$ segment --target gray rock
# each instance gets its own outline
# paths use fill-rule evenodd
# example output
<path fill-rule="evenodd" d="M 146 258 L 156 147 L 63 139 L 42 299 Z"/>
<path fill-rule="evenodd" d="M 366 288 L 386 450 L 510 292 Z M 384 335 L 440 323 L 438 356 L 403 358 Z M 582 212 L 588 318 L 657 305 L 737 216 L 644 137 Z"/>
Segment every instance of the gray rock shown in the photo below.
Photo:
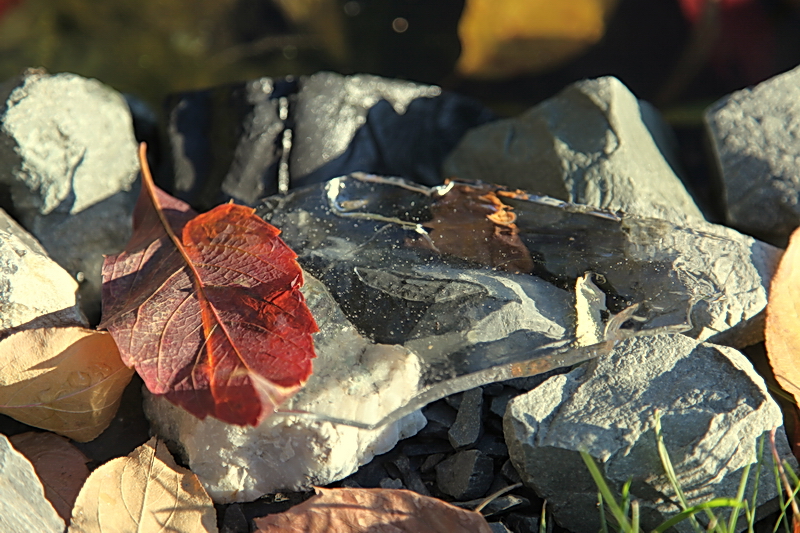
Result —
<path fill-rule="evenodd" d="M 476 443 L 482 434 L 483 391 L 479 387 L 463 392 L 462 398 L 455 421 L 448 431 L 448 438 L 454 449 L 459 450 L 470 446 Z"/>
<path fill-rule="evenodd" d="M 123 249 L 132 234 L 132 214 L 139 190 L 131 190 L 117 193 L 73 215 L 58 213 L 37 217 L 30 226 L 31 231 L 38 236 L 42 244 L 56 261 L 74 277 L 80 281 L 81 308 L 94 324 L 99 321 L 101 306 L 102 265 L 105 256 L 117 253 Z"/>
<path fill-rule="evenodd" d="M 25 533 L 33 531 L 45 533 L 62 533 L 65 528 L 64 521 L 46 498 L 42 484 L 29 460 L 23 455 L 15 450 L 5 435 L 0 434 L 0 470 L 2 477 L 0 484 L 0 531 L 7 533 Z"/>
<path fill-rule="evenodd" d="M 792 230 L 800 224 L 800 204 L 796 201 L 800 190 L 800 147 L 797 140 L 800 135 L 800 66 L 793 70 L 769 79 L 755 87 L 742 90 L 725 97 L 708 108 L 705 113 L 705 122 L 724 188 L 725 208 L 728 221 L 733 226 L 784 246 Z"/>
<path fill-rule="evenodd" d="M 331 423 L 325 417 L 375 421 L 408 402 L 416 393 L 420 369 L 415 357 L 403 347 L 375 344 L 358 334 L 345 318 L 327 290 L 314 278 L 307 276 L 303 291 L 320 330 L 315 337 L 314 373 L 301 391 L 283 406 L 286 411 L 314 412 L 315 416 L 274 415 L 255 427 L 240 427 L 209 418 L 202 421 L 162 398 L 145 393 L 145 412 L 159 436 L 177 443 L 190 467 L 216 503 L 253 500 L 265 494 L 289 490 L 304 490 L 314 485 L 325 485 L 344 478 L 377 455 L 390 451 L 399 440 L 417 433 L 427 422 L 418 410 L 391 424 L 372 430 Z"/>
<path fill-rule="evenodd" d="M 85 317 L 81 313 L 77 300 L 78 284 L 65 270 L 49 258 L 40 244 L 0 208 L 0 310 L 0 334 L 5 335 L 12 329 L 24 329 L 36 327 L 87 325 Z"/>
<path fill-rule="evenodd" d="M 680 223 L 704 218 L 675 172 L 675 155 L 670 144 L 670 133 L 651 106 L 642 103 L 616 78 L 604 77 L 577 82 L 518 117 L 494 122 L 478 127 L 467 133 L 445 162 L 442 174 L 464 180 L 481 180 L 594 207 L 668 220 Z"/>
<path fill-rule="evenodd" d="M 0 182 L 9 187 L 13 204 L 24 226 L 36 215 L 45 215 L 55 212 L 74 214 L 123 190 L 128 190 L 135 180 L 138 167 L 130 113 L 123 97 L 100 82 L 68 73 L 51 75 L 41 71 L 29 70 L 19 79 L 12 80 L 0 88 L 0 94 L 4 95 L 0 116 L 0 135 L 3 139 L 0 155 Z"/>
<path fill-rule="evenodd" d="M 691 505 L 715 497 L 734 497 L 744 467 L 756 460 L 757 440 L 782 423 L 781 410 L 768 393 L 765 383 L 742 354 L 730 348 L 701 343 L 681 335 L 660 335 L 626 340 L 609 355 L 567 374 L 554 377 L 539 387 L 510 401 L 504 421 L 505 435 L 512 461 L 523 481 L 545 499 L 560 524 L 573 531 L 597 530 L 600 524 L 596 506 L 598 492 L 578 452 L 585 449 L 599 465 L 610 485 L 617 491 L 632 477 L 631 495 L 641 502 L 642 527 L 651 529 L 679 510 L 658 458 L 654 429 L 654 411 L 659 409 L 665 444 L 684 492 Z M 774 510 L 776 491 L 770 468 L 771 455 L 767 452 L 758 487 L 759 517 Z M 777 438 L 781 456 L 796 465 L 782 430 Z M 752 494 L 755 471 L 753 467 L 747 494 Z M 679 531 L 690 531 L 685 521 Z"/>
<path fill-rule="evenodd" d="M 436 467 L 436 479 L 438 488 L 443 492 L 459 500 L 470 500 L 484 495 L 491 485 L 493 478 L 493 460 L 478 450 L 466 450 L 457 453 L 440 463 Z"/>
<path fill-rule="evenodd" d="M 50 75 L 42 71 L 27 71 L 21 78 L 12 80 L 0 88 L 0 182 L 9 188 L 12 204 L 5 207 L 13 212 L 23 226 L 37 237 L 51 257 L 75 277 L 82 280 L 81 296 L 86 314 L 99 319 L 100 269 L 104 255 L 118 252 L 128 240 L 131 230 L 131 213 L 135 195 L 130 191 L 139 170 L 130 112 L 122 96 L 97 81 L 70 74 Z"/>

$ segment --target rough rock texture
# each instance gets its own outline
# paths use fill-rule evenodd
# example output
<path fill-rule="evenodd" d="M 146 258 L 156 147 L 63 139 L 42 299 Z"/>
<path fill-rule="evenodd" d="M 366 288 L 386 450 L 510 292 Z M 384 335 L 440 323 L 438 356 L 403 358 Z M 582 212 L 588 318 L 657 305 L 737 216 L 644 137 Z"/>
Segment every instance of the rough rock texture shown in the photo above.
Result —
<path fill-rule="evenodd" d="M 706 110 L 705 121 L 723 185 L 728 223 L 744 231 L 784 245 L 793 229 L 800 225 L 800 204 L 797 200 L 800 190 L 800 87 L 800 67 L 763 82 L 755 87 L 736 92 L 718 101 Z"/>
<path fill-rule="evenodd" d="M 679 222 L 704 218 L 669 162 L 676 160 L 670 142 L 670 133 L 651 106 L 641 102 L 616 78 L 604 77 L 575 83 L 518 117 L 494 122 L 474 129 L 467 134 L 446 160 L 442 171 L 445 176 L 496 183 L 576 203 Z"/>
<path fill-rule="evenodd" d="M 131 230 L 130 215 L 135 196 L 130 190 L 137 176 L 136 144 L 129 110 L 122 96 L 97 81 L 70 74 L 50 75 L 41 71 L 28 71 L 19 79 L 10 80 L 0 88 L 0 183 L 9 190 L 11 204 L 3 206 L 39 239 L 52 258 L 82 282 L 81 294 L 87 315 L 99 315 L 100 273 L 103 255 L 118 252 L 127 241 Z"/>
<path fill-rule="evenodd" d="M 75 325 L 87 325 L 78 305 L 76 293 L 79 285 L 66 271 L 49 258 L 40 244 L 0 208 L 0 310 L 0 333 L 13 328 L 22 328 Z"/>
<path fill-rule="evenodd" d="M 164 188 L 202 211 L 229 199 L 252 206 L 265 196 L 357 171 L 396 175 L 431 185 L 442 182 L 438 171 L 444 158 L 468 129 L 493 119 L 495 115 L 478 103 L 457 94 L 443 93 L 440 88 L 366 75 L 343 76 L 326 71 L 306 77 L 280 79 L 266 78 L 204 90 L 173 95 L 168 101 L 168 163 L 162 174 Z"/>
<path fill-rule="evenodd" d="M 0 131 L 3 136 L 0 171 L 0 182 L 9 187 L 14 207 L 23 217 L 23 225 L 36 214 L 45 215 L 55 212 L 74 214 L 122 190 L 129 189 L 135 179 L 138 167 L 130 115 L 123 97 L 97 81 L 70 74 L 50 75 L 41 71 L 27 71 L 21 79 L 12 80 L 2 87 L 3 106 L 0 110 Z"/>
<path fill-rule="evenodd" d="M 418 411 L 376 430 L 363 430 L 314 418 L 274 415 L 255 428 L 230 425 L 211 418 L 202 421 L 163 399 L 146 394 L 145 410 L 156 432 L 163 438 L 177 442 L 179 450 L 215 502 L 249 501 L 266 494 L 284 490 L 302 490 L 342 479 L 378 454 L 388 452 L 400 439 L 416 434 L 425 424 L 425 417 Z M 345 419 L 376 421 L 414 396 L 420 377 L 420 368 L 415 356 L 400 346 L 374 344 L 363 337 L 349 324 L 328 292 L 319 282 L 308 276 L 303 291 L 320 329 L 315 338 L 317 357 L 314 362 L 314 373 L 304 388 L 284 406 L 286 410 L 298 410 Z"/>
<path fill-rule="evenodd" d="M 658 458 L 654 429 L 654 410 L 659 409 L 665 442 L 680 483 L 691 505 L 715 496 L 735 496 L 743 467 L 755 460 L 758 439 L 774 427 L 782 425 L 782 413 L 749 361 L 734 349 L 694 341 L 682 335 L 661 335 L 627 340 L 608 356 L 564 375 L 555 376 L 537 388 L 510 401 L 504 420 L 504 429 L 511 460 L 525 483 L 548 501 L 548 507 L 562 526 L 573 531 L 596 531 L 600 525 L 597 509 L 597 490 L 578 452 L 584 448 L 599 464 L 611 486 L 618 490 L 628 478 L 632 478 L 631 494 L 641 502 L 642 527 L 649 530 L 679 510 Z M 776 499 L 775 484 L 770 475 L 761 475 L 758 491 L 759 506 Z M 783 432 L 779 430 L 778 441 L 781 456 L 794 462 Z M 771 512 L 775 507 L 764 506 L 759 513 Z M 753 467 L 748 495 L 752 493 Z M 690 531 L 687 521 L 680 531 Z M 768 453 L 766 466 L 771 469 Z"/>
<path fill-rule="evenodd" d="M 7 533 L 25 533 L 33 531 L 45 533 L 62 533 L 65 528 L 64 522 L 50 503 L 45 497 L 43 487 L 32 465 L 25 456 L 15 450 L 5 435 L 0 434 L 0 499 L 0 531 Z"/>

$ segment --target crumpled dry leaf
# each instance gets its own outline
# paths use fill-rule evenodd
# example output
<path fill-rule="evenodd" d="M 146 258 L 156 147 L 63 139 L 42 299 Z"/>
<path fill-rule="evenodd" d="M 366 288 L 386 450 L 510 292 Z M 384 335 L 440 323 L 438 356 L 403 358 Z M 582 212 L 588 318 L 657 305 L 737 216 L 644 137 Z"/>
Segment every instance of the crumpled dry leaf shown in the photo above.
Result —
<path fill-rule="evenodd" d="M 765 336 L 767 355 L 778 383 L 795 398 L 795 402 L 800 406 L 800 227 L 792 235 L 788 246 L 772 279 L 766 313 Z"/>
<path fill-rule="evenodd" d="M 458 508 L 443 501 L 406 490 L 388 489 L 332 489 L 316 488 L 317 495 L 283 513 L 264 516 L 254 520 L 258 533 L 283 533 L 292 531 L 310 533 L 337 532 L 364 533 L 382 531 L 417 533 L 491 533 L 490 526 L 479 513 Z"/>
<path fill-rule="evenodd" d="M 0 341 L 0 412 L 27 424 L 49 430 L 81 442 L 91 441 L 106 429 L 116 413 L 122 393 L 134 372 L 123 364 L 115 343 L 109 334 L 78 327 L 32 329 L 19 331 Z"/>
<path fill-rule="evenodd" d="M 605 31 L 605 24 L 619 0 L 572 0 L 565 2 L 546 0 L 467 0 L 458 28 L 462 49 L 456 68 L 463 75 L 481 78 L 498 78 L 545 70 L 556 66 L 574 57 L 601 39 Z"/>
<path fill-rule="evenodd" d="M 191 533 L 204 531 L 217 532 L 215 511 L 212 501 L 193 473 L 177 465 L 165 445 L 154 437 L 125 457 L 114 459 L 96 469 L 88 478 L 75 503 L 69 533 L 83 532 L 87 533 L 171 531 Z"/>
<path fill-rule="evenodd" d="M 5 435 L 0 434 L 0 531 L 7 532 L 32 531 L 46 533 L 62 533 L 64 528 L 64 521 L 60 518 L 50 502 L 45 497 L 43 487 L 30 461 L 21 453 L 13 447 Z"/>
<path fill-rule="evenodd" d="M 62 519 L 69 523 L 72 508 L 79 492 L 89 474 L 86 464 L 90 460 L 65 438 L 48 432 L 27 432 L 11 436 L 10 440 L 16 450 L 23 454 L 32 464 L 44 488 L 45 495 Z"/>

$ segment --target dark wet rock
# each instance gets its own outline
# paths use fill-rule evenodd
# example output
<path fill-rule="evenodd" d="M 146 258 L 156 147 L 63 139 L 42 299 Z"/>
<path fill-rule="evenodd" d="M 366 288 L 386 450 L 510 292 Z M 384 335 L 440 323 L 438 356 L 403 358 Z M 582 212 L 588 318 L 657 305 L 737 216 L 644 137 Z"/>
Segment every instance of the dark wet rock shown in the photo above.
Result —
<path fill-rule="evenodd" d="M 515 533 L 507 527 L 501 522 L 489 522 L 489 526 L 492 532 L 493 533 Z"/>
<path fill-rule="evenodd" d="M 426 440 L 416 440 L 403 446 L 403 453 L 410 457 L 427 455 L 430 454 L 449 453 L 453 451 L 452 447 L 448 441 L 443 439 L 437 439 L 431 440 L 427 438 L 426 425 L 417 435 Z"/>
<path fill-rule="evenodd" d="M 508 450 L 504 439 L 498 435 L 485 434 L 475 443 L 475 448 L 487 455 L 494 458 L 504 458 L 508 457 Z"/>
<path fill-rule="evenodd" d="M 249 533 L 249 524 L 240 504 L 233 504 L 226 506 L 222 514 L 222 522 L 220 526 L 220 533 Z"/>
<path fill-rule="evenodd" d="M 454 449 L 459 450 L 474 445 L 481 436 L 483 427 L 483 390 L 479 387 L 464 392 L 461 397 L 461 400 L 456 418 L 448 432 L 448 439 Z"/>
<path fill-rule="evenodd" d="M 493 114 L 476 102 L 456 94 L 443 93 L 440 88 L 366 75 L 344 76 L 327 71 L 306 77 L 279 79 L 266 78 L 209 89 L 173 95 L 169 101 L 168 149 L 170 168 L 163 171 L 165 188 L 197 208 L 206 209 L 230 199 L 252 206 L 265 196 L 297 187 L 320 182 L 355 171 L 362 171 L 401 176 L 430 185 L 441 183 L 440 169 L 443 159 L 468 129 L 494 119 Z"/>
<path fill-rule="evenodd" d="M 500 472 L 507 480 L 513 483 L 518 483 L 522 481 L 521 477 L 514 466 L 512 461 L 509 459 L 503 463 Z"/>
<path fill-rule="evenodd" d="M 490 401 L 490 412 L 502 418 L 504 416 L 507 404 L 513 398 L 520 394 L 519 390 L 512 387 L 506 387 Z"/>
<path fill-rule="evenodd" d="M 379 482 L 379 487 L 385 489 L 405 489 L 404 483 L 401 479 L 385 478 Z"/>
<path fill-rule="evenodd" d="M 420 471 L 424 473 L 433 470 L 441 461 L 445 459 L 446 455 L 443 453 L 433 453 L 426 458 L 420 467 Z"/>
<path fill-rule="evenodd" d="M 467 500 L 484 496 L 493 480 L 493 463 L 492 459 L 478 450 L 465 450 L 455 454 L 436 466 L 436 475 L 437 485 L 440 490 L 458 500 Z"/>

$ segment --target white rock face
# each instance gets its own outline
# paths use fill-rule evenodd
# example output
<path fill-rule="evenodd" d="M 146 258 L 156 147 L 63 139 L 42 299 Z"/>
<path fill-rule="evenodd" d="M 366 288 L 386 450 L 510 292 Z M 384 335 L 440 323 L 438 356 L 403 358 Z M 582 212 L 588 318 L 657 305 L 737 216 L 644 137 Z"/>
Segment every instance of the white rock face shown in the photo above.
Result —
<path fill-rule="evenodd" d="M 14 449 L 5 435 L 0 434 L 0 491 L 0 531 L 7 533 L 25 533 L 34 531 L 45 533 L 62 533 L 65 528 L 64 521 L 45 497 L 43 486 L 32 465 L 26 457 Z"/>
<path fill-rule="evenodd" d="M 575 203 L 678 222 L 704 218 L 669 162 L 675 159 L 668 141 L 670 133 L 653 108 L 641 102 L 616 78 L 604 77 L 577 82 L 518 117 L 489 123 L 467 133 L 443 165 L 443 176 L 470 180 L 479 180 L 523 189 L 531 193 L 550 196 Z"/>
<path fill-rule="evenodd" d="M 265 494 L 286 490 L 302 490 L 314 485 L 325 485 L 348 476 L 376 455 L 389 451 L 400 439 L 416 434 L 427 422 L 419 410 L 397 422 L 375 430 L 365 430 L 308 417 L 277 415 L 267 419 L 259 427 L 241 427 L 227 424 L 211 418 L 202 421 L 163 399 L 146 393 L 145 410 L 159 436 L 177 443 L 184 457 L 216 503 L 253 500 Z M 401 346 L 376 345 L 361 337 L 347 321 L 323 285 L 306 274 L 306 284 L 303 290 L 320 329 L 315 338 L 317 355 L 312 376 L 304 388 L 284 406 L 284 410 L 298 410 L 338 418 L 375 422 L 404 403 L 416 393 L 420 375 L 420 368 L 416 356 Z"/>
<path fill-rule="evenodd" d="M 772 78 L 753 88 L 744 89 L 721 99 L 706 110 L 705 121 L 724 187 L 726 212 L 729 223 L 742 230 L 782 244 L 788 240 L 789 233 L 800 224 L 800 204 L 797 200 L 800 190 L 800 87 L 800 66 L 793 70 Z"/>
<path fill-rule="evenodd" d="M 699 342 L 682 335 L 663 335 L 628 339 L 609 355 L 564 375 L 555 376 L 528 393 L 511 400 L 504 416 L 504 432 L 511 459 L 524 482 L 545 498 L 560 524 L 573 531 L 594 531 L 598 529 L 597 490 L 578 452 L 585 449 L 596 461 L 612 487 L 618 491 L 629 478 L 633 479 L 631 495 L 640 501 L 644 529 L 651 529 L 679 510 L 657 455 L 653 413 L 659 409 L 665 443 L 680 483 L 690 505 L 716 497 L 734 497 L 745 465 L 755 462 L 758 439 L 783 423 L 781 411 L 750 362 L 738 350 Z M 767 452 L 758 488 L 759 515 L 774 511 L 777 494 L 771 471 L 771 455 Z M 782 429 L 776 438 L 780 455 L 795 464 Z M 751 468 L 748 494 L 752 494 L 756 468 Z M 678 525 L 680 531 L 692 531 L 687 521 Z"/>
<path fill-rule="evenodd" d="M 21 327 L 39 327 L 73 325 L 87 325 L 77 303 L 78 284 L 67 272 L 47 256 L 39 243 L 4 212 L 0 209 L 0 310 L 0 331 Z"/>

